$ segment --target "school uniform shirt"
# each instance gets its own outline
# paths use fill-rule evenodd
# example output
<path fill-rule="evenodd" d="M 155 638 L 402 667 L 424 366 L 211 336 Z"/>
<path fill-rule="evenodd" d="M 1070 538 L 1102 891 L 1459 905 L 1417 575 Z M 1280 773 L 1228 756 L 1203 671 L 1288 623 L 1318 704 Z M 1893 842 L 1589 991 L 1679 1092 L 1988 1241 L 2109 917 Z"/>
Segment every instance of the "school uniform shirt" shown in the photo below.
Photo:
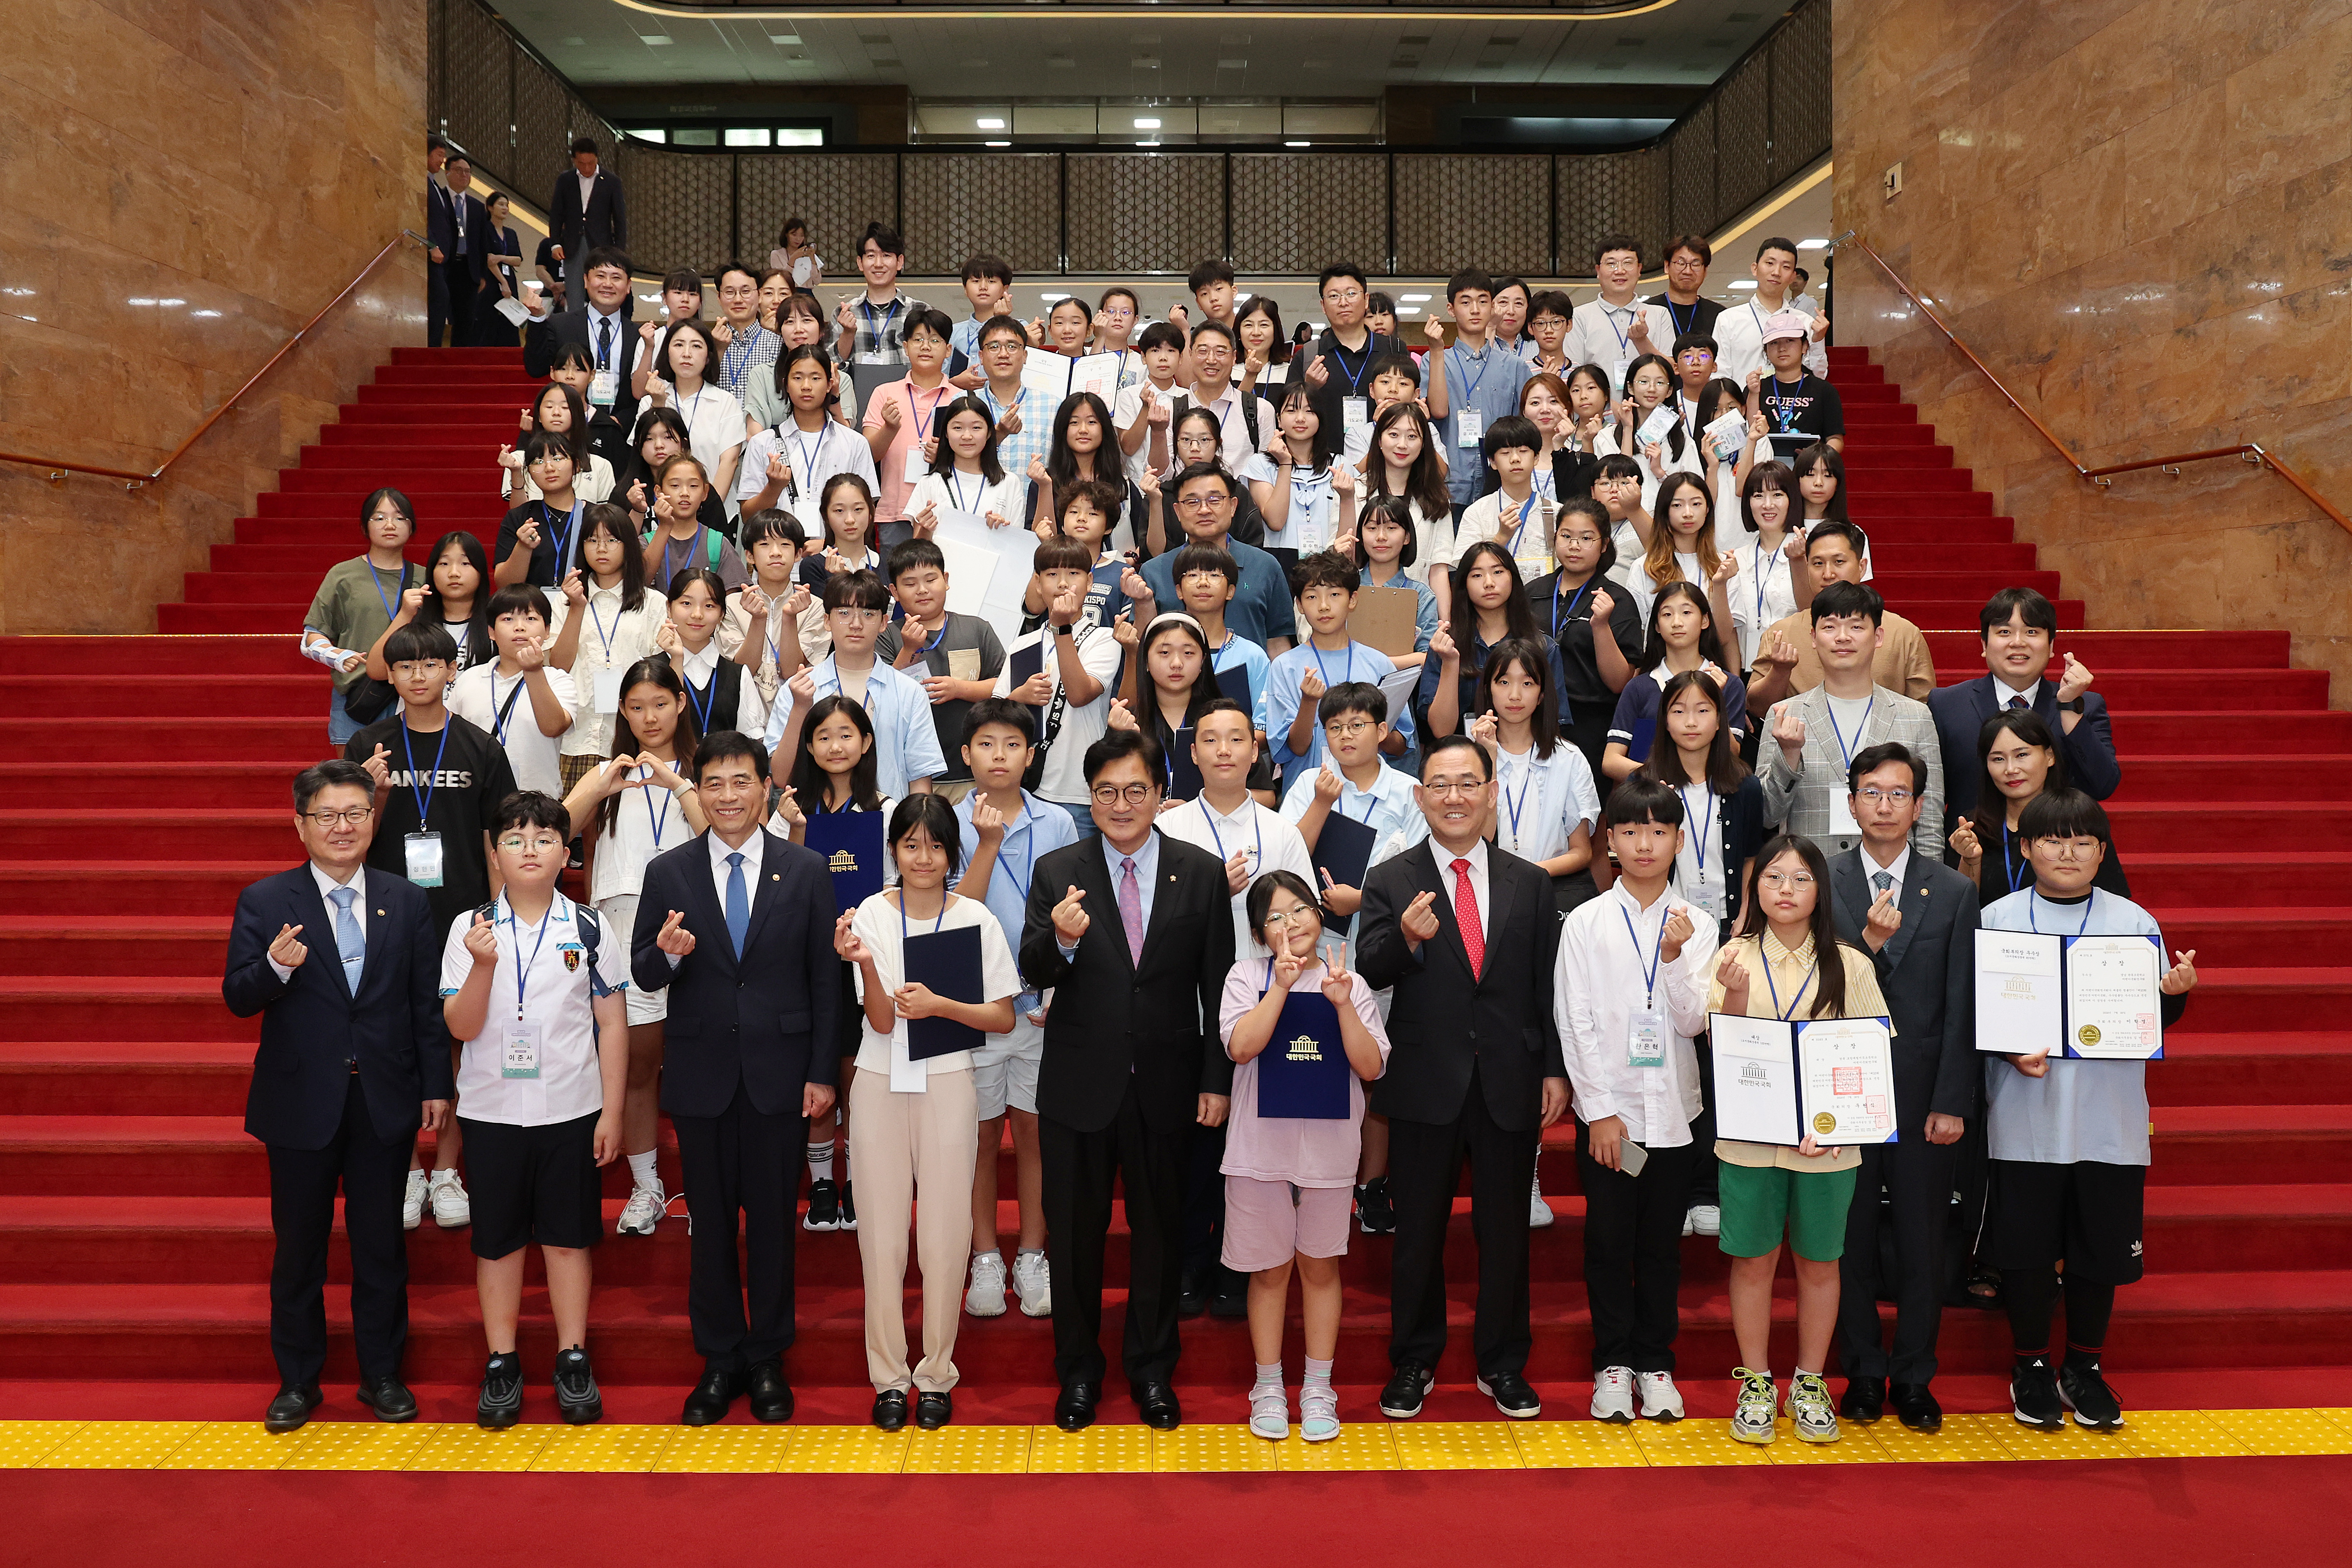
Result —
<path fill-rule="evenodd" d="M 734 593 L 751 579 L 751 574 L 737 546 L 721 532 L 698 523 L 692 537 L 678 539 L 665 527 L 649 533 L 643 544 L 647 595 L 665 595 L 670 580 L 680 572 L 699 568 L 718 572 L 728 593 Z"/>
<path fill-rule="evenodd" d="M 1640 657 L 1645 632 L 1631 594 L 1617 579 L 1596 575 L 1579 586 L 1561 587 L 1559 573 L 1554 572 L 1528 583 L 1525 595 L 1538 628 L 1553 638 L 1561 658 L 1562 700 L 1573 712 L 1613 712 L 1618 695 L 1601 678 L 1593 644 L 1592 602 L 1596 593 L 1607 593 L 1612 600 L 1609 626 L 1619 648 L 1630 663 Z M 1561 724 L 1566 728 L 1569 715 L 1562 713 Z"/>
<path fill-rule="evenodd" d="M 1318 1189 L 1345 1189 L 1353 1184 L 1360 1149 L 1360 1128 L 1367 1103 L 1363 1079 L 1349 1067 L 1349 1111 L 1345 1118 L 1261 1117 L 1256 1080 L 1265 1054 L 1286 1048 L 1278 1037 L 1234 1069 L 1220 1173 Z M 1228 972 L 1219 1010 L 1219 1036 L 1228 1048 L 1237 1022 L 1257 1005 L 1272 984 L 1271 959 L 1261 952 L 1238 960 Z M 1350 970 L 1349 1004 L 1379 1047 L 1383 1074 L 1391 1047 L 1375 994 L 1362 976 Z M 1318 961 L 1304 967 L 1290 988 L 1291 995 L 1319 995 L 1327 966 Z"/>
<path fill-rule="evenodd" d="M 1457 343 L 1444 351 L 1443 363 L 1447 381 L 1448 413 L 1438 427 L 1448 465 L 1446 486 L 1455 506 L 1465 506 L 1482 493 L 1489 470 L 1483 453 L 1483 435 L 1497 419 L 1517 414 L 1521 391 L 1531 374 L 1526 361 L 1490 342 L 1483 350 L 1472 354 Z M 1465 439 L 1465 412 L 1474 415 L 1467 426 L 1472 437 Z"/>
<path fill-rule="evenodd" d="M 560 736 L 548 736 L 539 726 L 526 676 L 502 679 L 495 663 L 485 663 L 463 671 L 456 679 L 447 703 L 453 712 L 496 738 L 504 749 L 519 789 L 541 791 L 561 799 Z M 542 674 L 567 714 L 575 710 L 579 697 L 571 673 L 550 666 Z"/>
<path fill-rule="evenodd" d="M 1752 773 L 1744 773 L 1738 788 L 1729 796 L 1719 795 L 1705 782 L 1675 787 L 1685 806 L 1684 844 L 1676 857 L 1674 881 L 1677 895 L 1718 921 L 1718 937 L 1728 938 L 1725 926 L 1737 911 L 1742 886 L 1741 868 L 1759 851 L 1766 836 L 1761 782 Z"/>
<path fill-rule="evenodd" d="M 948 677 L 963 680 L 994 680 L 1003 669 L 1006 656 L 993 626 L 979 616 L 946 611 L 944 625 L 905 673 L 919 682 L 928 677 Z M 962 782 L 972 775 L 961 755 L 966 718 L 974 704 L 960 699 L 929 705 L 933 724 L 946 771 L 939 777 L 950 782 Z M 877 644 L 877 659 L 895 666 L 902 645 L 902 626 L 893 625 L 884 629 Z"/>
<path fill-rule="evenodd" d="M 585 501 L 577 500 L 569 513 L 535 500 L 511 508 L 501 520 L 490 554 L 493 566 L 509 560 L 517 548 L 520 531 L 526 521 L 538 524 L 539 543 L 532 548 L 523 581 L 545 589 L 557 590 L 566 571 L 582 567 L 580 549 Z"/>
<path fill-rule="evenodd" d="M 1024 925 L 1027 900 L 1039 858 L 1078 840 L 1077 830 L 1068 813 L 1057 806 L 1048 812 L 1043 800 L 1024 790 L 1019 814 L 1006 820 L 984 901 L 1003 930 L 1018 932 Z M 961 887 L 979 838 L 971 818 L 981 797 L 975 790 L 953 807 L 964 847 L 963 866 L 950 881 L 950 889 Z M 1024 992 L 1016 1004 L 1017 1012 L 1024 1015 L 1039 1006 L 1040 997 L 1036 992 Z"/>
<path fill-rule="evenodd" d="M 304 629 L 319 633 L 334 647 L 364 655 L 389 628 L 411 580 L 424 581 L 423 568 L 404 564 L 395 572 L 378 571 L 364 555 L 337 564 L 327 571 L 303 619 Z M 364 666 L 353 670 L 333 669 L 331 677 L 337 690 L 345 690 L 365 677 Z"/>
<path fill-rule="evenodd" d="M 778 639 L 788 637 L 795 639 L 804 663 L 814 664 L 830 649 L 830 633 L 820 598 L 813 592 L 809 605 L 790 626 L 786 626 L 784 605 L 786 595 L 772 595 L 758 663 L 749 668 L 764 702 L 772 704 L 782 683 L 777 658 Z M 735 658 L 751 629 L 751 616 L 744 611 L 741 590 L 730 595 L 726 614 L 716 635 L 723 656 Z"/>
<path fill-rule="evenodd" d="M 1715 375 L 1744 387 L 1750 371 L 1759 371 L 1769 381 L 1775 374 L 1763 350 L 1762 334 L 1764 324 L 1775 311 L 1752 296 L 1746 302 L 1727 307 L 1717 320 L 1713 334 L 1718 343 Z M 1826 380 L 1828 368 L 1825 346 L 1809 336 L 1801 362 L 1802 369 Z M 1781 307 L 1806 315 L 1810 323 L 1817 312 L 1799 308 L 1792 300 Z"/>
<path fill-rule="evenodd" d="M 1247 878 L 1243 891 L 1230 896 L 1236 953 L 1264 956 L 1266 952 L 1250 934 L 1246 912 L 1248 888 L 1266 872 L 1289 869 L 1313 889 L 1320 886 L 1308 852 L 1296 825 L 1246 795 L 1241 807 L 1230 815 L 1218 814 L 1201 795 L 1162 814 L 1156 825 L 1164 835 L 1208 851 L 1223 863 L 1238 852 L 1247 855 Z"/>
<path fill-rule="evenodd" d="M 1300 765 L 1319 769 L 1327 748 L 1321 722 L 1311 722 L 1309 745 L 1303 756 L 1288 750 L 1289 733 L 1301 707 L 1304 678 L 1310 668 L 1318 673 L 1328 689 L 1349 681 L 1378 682 L 1396 670 L 1393 661 L 1375 648 L 1351 640 L 1343 651 L 1332 654 L 1305 642 L 1271 660 L 1265 680 L 1262 707 L 1274 767 L 1284 771 Z M 1392 714 L 1390 721 L 1410 750 L 1417 739 L 1409 711 Z"/>
<path fill-rule="evenodd" d="M 1109 708 L 1123 651 L 1112 632 L 1080 620 L 1070 629 L 1082 668 L 1103 686 L 1091 702 L 1063 701 L 1056 724 L 1053 700 L 1034 715 L 1040 728 L 1039 742 L 1049 746 L 1039 771 L 1038 795 L 1056 804 L 1083 805 L 1091 799 L 1083 766 L 1084 751 L 1108 731 Z M 1044 646 L 1043 670 L 1049 677 L 1055 695 L 1060 697 L 1063 688 L 1057 636 L 1045 627 L 1020 637 L 1007 651 L 995 679 L 994 694 L 1008 697 L 1013 688 L 1013 655 L 1031 647 Z"/>
<path fill-rule="evenodd" d="M 748 736 L 764 731 L 767 708 L 749 670 L 742 670 L 737 680 L 737 700 L 732 712 L 718 711 L 718 693 L 712 689 L 725 661 L 715 639 L 698 651 L 672 655 L 673 663 L 688 689 L 688 705 L 694 710 L 702 734 L 730 728 Z M 706 716 L 700 704 L 707 699 L 714 709 Z"/>
<path fill-rule="evenodd" d="M 1565 855 L 1577 826 L 1593 827 L 1601 812 L 1601 800 L 1589 762 L 1580 749 L 1564 737 L 1556 742 L 1549 757 L 1539 757 L 1533 752 L 1513 752 L 1497 746 L 1495 756 L 1497 799 L 1494 821 L 1495 840 L 1505 850 L 1531 863 Z"/>
<path fill-rule="evenodd" d="M 1183 390 L 1172 384 L 1164 388 L 1153 385 L 1156 405 L 1171 409 L 1170 423 L 1157 426 L 1146 424 L 1141 443 L 1133 454 L 1121 454 L 1127 480 L 1132 486 L 1139 486 L 1150 468 L 1151 435 L 1155 427 L 1162 432 L 1163 445 L 1171 459 L 1173 456 L 1172 434 L 1174 401 Z M 1115 396 L 1112 411 L 1114 429 L 1112 437 L 1115 441 L 1133 424 L 1142 408 L 1141 394 L 1144 382 L 1139 381 L 1131 385 L 1122 385 Z M 1138 519 L 1136 527 L 1139 536 L 1147 520 Z"/>
<path fill-rule="evenodd" d="M 906 517 L 910 520 L 920 514 L 926 505 L 935 507 L 942 521 L 951 512 L 962 512 L 982 521 L 992 512 L 1004 519 L 1012 529 L 1026 533 L 1028 520 L 1023 509 L 1026 498 L 1025 460 L 1024 471 L 1016 472 L 1008 464 L 1003 479 L 992 484 L 979 472 L 927 473 L 910 489 L 906 501 Z"/>
<path fill-rule="evenodd" d="M 749 440 L 736 483 L 734 498 L 740 509 L 768 486 L 768 463 L 781 454 L 790 466 L 791 482 L 779 496 L 776 505 L 803 521 L 804 530 L 814 525 L 822 531 L 820 499 L 826 482 L 836 474 L 850 473 L 863 479 L 873 493 L 879 494 L 878 476 L 868 442 L 855 430 L 827 417 L 814 436 L 787 422 L 762 430 Z"/>
<path fill-rule="evenodd" d="M 1555 1018 L 1578 1119 L 1587 1123 L 1607 1117 L 1621 1118 L 1623 1136 L 1646 1149 L 1686 1147 L 1701 1108 L 1702 1093 L 1695 1041 L 1706 1029 L 1708 988 L 1717 949 L 1714 922 L 1694 918 L 1692 934 L 1671 962 L 1661 952 L 1664 924 L 1681 898 L 1670 889 L 1644 910 L 1622 881 L 1566 914 L 1559 945 L 1553 988 Z M 1659 1017 L 1664 1061 L 1658 1068 L 1631 1065 L 1634 1015 L 1653 1006 Z"/>
<path fill-rule="evenodd" d="M 1664 688 L 1674 674 L 1663 664 L 1634 676 L 1619 698 L 1607 739 L 1625 745 L 1629 758 L 1645 763 L 1658 745 Z M 1732 733 L 1736 750 L 1746 731 L 1748 722 L 1745 687 L 1738 674 L 1725 672 L 1720 679 L 1723 696 L 1723 727 Z"/>
<path fill-rule="evenodd" d="M 2068 1058 L 2053 1051 L 2044 1078 L 2029 1078 L 1995 1055 L 1984 1059 L 1990 1158 L 2059 1164 L 2086 1162 L 2146 1167 L 2151 1161 L 2145 1061 Z M 1979 923 L 1983 930 L 2097 936 L 2146 935 L 2162 938 L 2159 925 L 2147 910 L 2129 900 L 2094 887 L 2087 902 L 2055 903 L 2030 887 L 1982 909 Z M 2179 1019 L 2186 999 L 2162 996 L 2162 1022 L 2168 1026 Z M 2159 964 L 2169 964 L 2169 952 L 2160 949 Z"/>
<path fill-rule="evenodd" d="M 692 394 L 683 394 L 672 386 L 668 402 L 688 426 L 690 453 L 703 465 L 714 485 L 718 481 L 719 465 L 727 453 L 744 445 L 745 423 L 741 400 L 723 385 L 708 383 Z"/>
<path fill-rule="evenodd" d="M 943 777 L 946 769 L 930 717 L 929 693 L 923 686 L 877 659 L 866 675 L 863 702 L 876 733 L 877 788 L 893 797 L 905 795 L 912 780 Z M 764 743 L 773 754 L 789 724 L 796 700 L 789 685 L 782 688 L 764 730 Z M 816 699 L 845 691 L 835 656 L 830 653 L 811 669 Z"/>
<path fill-rule="evenodd" d="M 731 333 L 731 341 L 721 349 L 716 378 L 720 385 L 736 396 L 740 404 L 746 395 L 745 388 L 760 374 L 772 381 L 772 366 L 777 363 L 784 346 L 781 335 L 758 324 L 756 320 L 746 328 Z"/>
<path fill-rule="evenodd" d="M 1762 647 L 1765 629 L 1797 615 L 1793 586 L 1793 563 L 1781 550 L 1765 548 L 1758 535 L 1748 535 L 1731 552 L 1738 564 L 1738 574 L 1727 585 L 1735 627 L 1739 635 L 1741 668 L 1751 669 Z"/>
<path fill-rule="evenodd" d="M 1645 352 L 1670 358 L 1675 336 L 1674 316 L 1664 307 L 1639 300 L 1623 306 L 1612 306 L 1597 298 L 1573 307 L 1569 332 L 1563 341 L 1563 355 L 1571 364 L 1596 364 L 1606 374 L 1613 398 L 1622 398 L 1629 365 Z M 1633 343 L 1631 334 L 1637 320 L 1647 323 L 1648 347 Z"/>
<path fill-rule="evenodd" d="M 1519 506 L 1517 523 L 1504 542 L 1517 564 L 1523 585 L 1553 569 L 1549 545 L 1551 509 L 1533 491 Z M 1454 531 L 1452 554 L 1444 563 L 1458 576 L 1461 558 L 1475 543 L 1496 540 L 1503 509 L 1508 499 L 1498 489 L 1468 503 Z"/>
<path fill-rule="evenodd" d="M 575 476 L 573 489 L 576 499 L 586 503 L 601 502 L 613 499 L 616 475 L 612 466 L 602 455 L 591 453 L 587 471 Z M 540 487 L 530 479 L 527 464 L 520 471 L 522 488 L 518 500 L 536 503 L 544 498 Z"/>
<path fill-rule="evenodd" d="M 601 909 L 609 899 L 639 895 L 646 868 L 655 857 L 696 837 L 677 796 L 656 783 L 621 792 L 612 826 L 601 832 L 592 864 L 591 900 Z M 671 767 L 683 778 L 690 772 L 690 758 L 682 758 Z M 630 769 L 633 778 L 651 778 L 651 768 L 640 764 Z"/>
<path fill-rule="evenodd" d="M 1737 953 L 1748 979 L 1747 1017 L 1813 1017 L 1816 948 L 1811 934 L 1792 952 L 1768 929 L 1758 938 L 1740 938 L 1725 944 L 1725 950 Z M 1795 1147 L 1717 1139 L 1715 1152 L 1725 1163 L 1753 1168 L 1777 1168 L 1809 1173 L 1824 1173 L 1859 1167 L 1860 1147 L 1847 1144 L 1815 1157 L 1801 1156 Z M 1845 991 L 1844 1018 L 1889 1016 L 1869 954 L 1840 942 L 1835 957 L 1843 966 Z M 1723 982 L 1716 978 L 1708 984 L 1706 1012 L 1725 1012 Z"/>
<path fill-rule="evenodd" d="M 1270 637 L 1295 637 L 1295 605 L 1284 569 L 1273 555 L 1229 536 L 1220 545 L 1234 559 L 1241 574 L 1240 584 L 1223 609 L 1227 629 L 1264 649 Z M 1155 606 L 1162 610 L 1181 609 L 1175 585 L 1173 562 L 1180 550 L 1172 549 L 1146 562 L 1139 571 L 1151 590 Z"/>
<path fill-rule="evenodd" d="M 1801 450 L 1830 437 L 1845 435 L 1840 395 L 1827 381 L 1801 368 L 1796 383 L 1782 382 L 1776 374 L 1766 377 L 1760 386 L 1760 403 L 1773 455 L 1784 462 L 1791 460 Z"/>
<path fill-rule="evenodd" d="M 906 918 L 886 891 L 862 900 L 853 916 L 852 928 L 872 952 L 876 976 L 887 994 L 907 984 L 905 939 L 972 928 L 979 931 L 983 1002 L 1013 998 L 1021 992 L 1020 978 L 1009 943 L 995 915 L 980 900 L 950 896 L 941 914 L 931 921 Z M 973 1054 L 969 1050 L 950 1051 L 918 1063 L 909 1058 L 908 1019 L 897 1018 L 887 1034 L 877 1032 L 861 1009 L 866 983 L 863 965 L 851 966 L 860 1003 L 860 1040 L 856 1064 L 859 1069 L 889 1075 L 894 1091 L 920 1093 L 929 1076 L 971 1070 Z"/>
<path fill-rule="evenodd" d="M 894 405 L 901 412 L 899 420 L 877 467 L 880 482 L 875 511 L 877 521 L 899 521 L 910 515 L 907 500 L 913 485 L 929 472 L 921 444 L 931 432 L 939 410 L 963 394 L 944 379 L 939 386 L 925 391 L 908 380 L 899 380 L 877 388 L 863 416 L 863 429 L 869 433 L 889 427 L 882 411 Z"/>
<path fill-rule="evenodd" d="M 484 1031 L 462 1043 L 455 1080 L 468 1120 L 520 1126 L 553 1125 L 598 1113 L 604 1110 L 593 1000 L 627 989 L 627 941 L 605 926 L 592 956 L 583 942 L 579 906 L 558 891 L 539 923 L 523 923 L 502 895 L 491 908 L 498 946 Z M 450 922 L 441 960 L 440 994 L 445 1000 L 457 994 L 473 972 L 476 961 L 465 943 L 476 912 L 469 909 Z M 535 1034 L 536 1076 L 509 1076 L 506 1068 L 510 1036 L 518 1020 Z"/>
<path fill-rule="evenodd" d="M 453 713 L 446 719 L 444 731 L 426 733 L 408 731 L 397 704 L 390 715 L 362 729 L 345 746 L 344 759 L 363 764 L 380 743 L 386 750 L 391 788 L 377 815 L 375 834 L 367 856 L 368 865 L 395 876 L 408 877 L 406 835 L 425 832 L 439 834 L 443 885 L 425 889 L 436 922 L 445 923 L 488 900 L 489 889 L 485 836 L 499 803 L 517 786 L 505 753 L 488 733 Z"/>
<path fill-rule="evenodd" d="M 1279 530 L 1269 529 L 1265 542 L 1267 549 L 1287 549 L 1306 555 L 1328 548 L 1338 531 L 1339 500 L 1328 467 L 1318 469 L 1293 468 L 1289 473 L 1290 502 L 1284 526 Z M 1234 473 L 1243 483 L 1276 484 L 1279 477 L 1275 458 L 1260 452 L 1248 458 Z"/>
<path fill-rule="evenodd" d="M 582 613 L 587 623 L 581 627 L 572 671 L 575 688 L 574 721 L 561 741 L 560 755 L 610 755 L 614 723 L 619 702 L 618 680 L 632 665 L 657 651 L 654 637 L 666 617 L 666 607 L 658 595 L 648 590 L 637 608 L 625 608 L 623 586 L 599 587 L 590 577 Z M 572 612 L 569 599 L 553 595 L 551 647 Z"/>

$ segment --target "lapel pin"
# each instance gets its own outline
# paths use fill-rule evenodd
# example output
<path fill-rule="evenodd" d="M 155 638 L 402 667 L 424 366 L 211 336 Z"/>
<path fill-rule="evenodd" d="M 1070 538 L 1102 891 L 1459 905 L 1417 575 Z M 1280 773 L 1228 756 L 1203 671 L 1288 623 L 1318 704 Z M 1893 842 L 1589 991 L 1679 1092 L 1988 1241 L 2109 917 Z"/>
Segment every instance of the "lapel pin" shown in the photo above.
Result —
<path fill-rule="evenodd" d="M 780 873 L 772 873 L 771 878 L 772 881 L 780 881 Z"/>
<path fill-rule="evenodd" d="M 378 917 L 385 917 L 387 911 L 379 908 L 375 912 Z"/>

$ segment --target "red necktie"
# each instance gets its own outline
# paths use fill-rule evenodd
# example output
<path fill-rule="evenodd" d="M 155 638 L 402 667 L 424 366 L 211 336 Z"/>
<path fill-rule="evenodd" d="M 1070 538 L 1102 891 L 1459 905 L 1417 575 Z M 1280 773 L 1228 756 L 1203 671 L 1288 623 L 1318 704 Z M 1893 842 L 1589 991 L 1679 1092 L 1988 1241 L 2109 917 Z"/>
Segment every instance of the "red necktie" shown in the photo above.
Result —
<path fill-rule="evenodd" d="M 1462 939 L 1475 980 L 1482 974 L 1485 946 L 1479 914 L 1470 879 L 1470 862 L 1465 858 L 1455 858 L 1451 865 L 1455 878 L 1454 902 Z"/>

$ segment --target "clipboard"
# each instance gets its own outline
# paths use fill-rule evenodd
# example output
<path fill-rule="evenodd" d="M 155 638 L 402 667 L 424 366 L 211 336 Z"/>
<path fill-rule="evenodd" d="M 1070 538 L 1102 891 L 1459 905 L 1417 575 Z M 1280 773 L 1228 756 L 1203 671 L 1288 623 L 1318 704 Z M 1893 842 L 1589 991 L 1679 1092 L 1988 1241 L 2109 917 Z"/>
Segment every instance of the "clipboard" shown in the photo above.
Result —
<path fill-rule="evenodd" d="M 1257 1058 L 1257 1113 L 1262 1119 L 1343 1120 L 1351 1112 L 1349 1079 L 1353 1074 L 1341 1041 L 1337 1006 L 1318 990 L 1291 992 L 1285 1002 L 1269 1043 Z"/>
<path fill-rule="evenodd" d="M 1250 671 L 1245 665 L 1236 664 L 1215 673 L 1216 683 L 1224 696 L 1237 702 L 1253 716 L 1252 722 L 1255 723 L 1256 704 L 1250 682 Z"/>
<path fill-rule="evenodd" d="M 1349 636 L 1391 658 L 1413 654 L 1417 637 L 1418 595 L 1412 589 L 1392 585 L 1364 586 L 1359 593 L 1348 624 Z"/>
<path fill-rule="evenodd" d="M 985 1002 L 980 927 L 970 926 L 908 937 L 902 945 L 906 982 L 923 984 L 940 997 L 964 1003 Z M 986 1042 L 982 1031 L 946 1017 L 933 1016 L 908 1019 L 908 1058 L 922 1061 L 961 1050 L 979 1050 Z"/>
<path fill-rule="evenodd" d="M 803 832 L 804 846 L 826 858 L 836 902 L 836 913 L 848 912 L 884 888 L 885 816 L 881 812 L 840 811 L 810 813 Z"/>

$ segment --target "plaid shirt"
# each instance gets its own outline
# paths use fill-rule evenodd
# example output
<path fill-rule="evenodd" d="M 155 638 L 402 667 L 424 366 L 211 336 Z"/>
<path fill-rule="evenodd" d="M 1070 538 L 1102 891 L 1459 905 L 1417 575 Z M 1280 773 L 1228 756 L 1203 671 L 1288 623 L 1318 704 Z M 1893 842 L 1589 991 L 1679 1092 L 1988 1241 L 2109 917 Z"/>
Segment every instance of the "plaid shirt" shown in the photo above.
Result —
<path fill-rule="evenodd" d="M 779 359 L 784 343 L 780 336 L 754 322 L 747 331 L 737 334 L 722 352 L 719 380 L 723 386 L 740 399 L 746 396 L 746 386 L 753 372 L 773 364 Z"/>
<path fill-rule="evenodd" d="M 900 292 L 891 305 L 877 310 L 860 293 L 853 302 L 852 314 L 856 326 L 849 337 L 847 353 L 841 356 L 848 363 L 869 363 L 867 355 L 880 355 L 878 363 L 903 366 L 907 362 L 902 339 L 909 318 L 917 310 L 926 308 L 922 301 Z"/>
<path fill-rule="evenodd" d="M 1017 395 L 1015 403 L 1000 402 L 991 387 L 983 384 L 978 393 L 987 403 L 997 424 L 1002 426 L 1008 412 L 1018 406 L 1022 428 L 1015 433 L 998 436 L 997 455 L 1005 475 L 1027 483 L 1030 458 L 1043 456 L 1049 450 L 1055 408 L 1049 405 L 1031 405 L 1024 395 Z"/>

